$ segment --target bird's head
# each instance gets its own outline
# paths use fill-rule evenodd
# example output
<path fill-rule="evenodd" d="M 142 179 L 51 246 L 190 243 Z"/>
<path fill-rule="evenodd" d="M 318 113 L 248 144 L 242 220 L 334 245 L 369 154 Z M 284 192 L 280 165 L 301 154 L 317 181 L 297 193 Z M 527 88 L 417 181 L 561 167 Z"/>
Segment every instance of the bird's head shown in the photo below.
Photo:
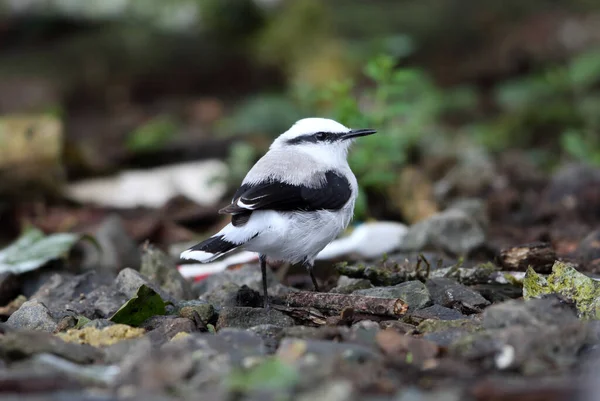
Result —
<path fill-rule="evenodd" d="M 329 159 L 346 158 L 349 147 L 356 138 L 376 133 L 375 129 L 351 129 L 331 119 L 319 118 L 306 118 L 298 121 L 289 129 L 278 137 L 271 145 L 270 149 L 297 149 L 308 153 L 321 159 Z"/>

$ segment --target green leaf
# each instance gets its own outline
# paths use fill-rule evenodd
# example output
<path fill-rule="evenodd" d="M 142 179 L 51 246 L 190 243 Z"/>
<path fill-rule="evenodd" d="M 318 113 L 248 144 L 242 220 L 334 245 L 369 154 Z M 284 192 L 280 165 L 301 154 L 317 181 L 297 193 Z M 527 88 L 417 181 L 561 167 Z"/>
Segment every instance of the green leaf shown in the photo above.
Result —
<path fill-rule="evenodd" d="M 144 321 L 153 316 L 160 315 L 164 315 L 166 312 L 165 305 L 166 305 L 162 298 L 152 289 L 145 285 L 141 285 L 137 291 L 136 295 L 124 304 L 110 319 L 111 321 L 136 327 L 142 324 Z"/>
<path fill-rule="evenodd" d="M 74 327 L 75 330 L 80 329 L 85 325 L 91 321 L 91 320 L 87 318 L 84 316 L 78 316 L 77 321 Z"/>
<path fill-rule="evenodd" d="M 36 228 L 27 228 L 17 240 L 7 247 L 0 251 L 0 273 L 7 272 L 11 272 L 15 274 L 19 274 L 34 270 L 44 265 L 50 261 L 65 256 L 78 241 L 89 236 L 84 236 L 80 234 L 66 233 L 59 233 L 45 236 L 43 232 Z"/>
<path fill-rule="evenodd" d="M 292 366 L 287 364 L 276 358 L 270 358 L 257 365 L 247 369 L 241 369 L 233 371 L 227 379 L 226 383 L 229 388 L 234 391 L 245 392 L 256 390 L 279 390 L 291 388 L 298 382 L 299 378 L 298 371 Z"/>

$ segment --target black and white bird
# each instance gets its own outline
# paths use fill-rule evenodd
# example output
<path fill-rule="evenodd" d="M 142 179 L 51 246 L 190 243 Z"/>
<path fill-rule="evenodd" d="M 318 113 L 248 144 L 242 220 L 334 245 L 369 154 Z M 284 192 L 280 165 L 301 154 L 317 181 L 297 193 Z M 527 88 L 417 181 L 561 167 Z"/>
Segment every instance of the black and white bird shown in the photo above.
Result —
<path fill-rule="evenodd" d="M 352 219 L 358 191 L 357 181 L 347 162 L 348 150 L 354 139 L 376 133 L 374 129 L 350 129 L 332 119 L 306 118 L 296 122 L 291 128 L 274 140 L 268 151 L 249 171 L 233 197 L 231 204 L 218 212 L 232 215 L 231 223 L 227 225 L 215 235 L 181 253 L 181 258 L 205 262 L 210 262 L 229 252 L 239 248 L 258 253 L 261 268 L 265 307 L 269 306 L 267 290 L 266 269 L 267 260 L 303 264 L 308 271 L 316 290 L 319 290 L 313 271 L 314 260 L 318 253 L 347 227 Z"/>

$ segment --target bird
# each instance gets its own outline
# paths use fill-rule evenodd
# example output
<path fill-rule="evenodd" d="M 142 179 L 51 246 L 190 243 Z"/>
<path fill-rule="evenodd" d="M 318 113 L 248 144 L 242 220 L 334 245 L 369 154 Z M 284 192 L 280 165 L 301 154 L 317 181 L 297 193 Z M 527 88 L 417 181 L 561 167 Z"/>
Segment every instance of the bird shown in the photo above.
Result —
<path fill-rule="evenodd" d="M 316 292 L 320 289 L 313 273 L 316 255 L 338 236 L 351 222 L 358 193 L 357 180 L 348 163 L 347 157 L 350 146 L 357 138 L 377 133 L 376 129 L 351 129 L 332 119 L 311 117 L 300 119 L 272 142 L 268 150 L 249 170 L 233 197 L 229 205 L 219 210 L 220 214 L 231 215 L 231 222 L 214 235 L 179 254 L 181 259 L 208 263 L 238 248 L 257 253 L 262 274 L 263 308 L 270 308 L 267 287 L 267 261 L 287 262 L 291 264 L 300 263 L 307 269 Z"/>

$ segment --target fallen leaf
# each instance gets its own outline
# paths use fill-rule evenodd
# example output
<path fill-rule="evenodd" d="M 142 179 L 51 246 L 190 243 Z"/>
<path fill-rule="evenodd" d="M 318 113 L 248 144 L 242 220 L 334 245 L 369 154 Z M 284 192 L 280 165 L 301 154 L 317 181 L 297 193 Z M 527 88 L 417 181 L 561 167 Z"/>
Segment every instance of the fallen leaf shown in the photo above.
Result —
<path fill-rule="evenodd" d="M 145 285 L 141 285 L 138 289 L 136 295 L 125 303 L 110 319 L 111 321 L 136 327 L 142 324 L 144 321 L 153 316 L 159 315 L 163 315 L 166 313 L 164 300 L 152 289 Z"/>
<path fill-rule="evenodd" d="M 96 242 L 90 237 L 85 235 L 72 233 L 58 233 L 45 236 L 43 232 L 36 228 L 29 228 L 12 244 L 0 251 L 0 272 L 11 272 L 15 274 L 21 274 L 41 267 L 50 261 L 60 258 L 66 255 L 75 244 L 82 239 L 87 239 Z"/>

